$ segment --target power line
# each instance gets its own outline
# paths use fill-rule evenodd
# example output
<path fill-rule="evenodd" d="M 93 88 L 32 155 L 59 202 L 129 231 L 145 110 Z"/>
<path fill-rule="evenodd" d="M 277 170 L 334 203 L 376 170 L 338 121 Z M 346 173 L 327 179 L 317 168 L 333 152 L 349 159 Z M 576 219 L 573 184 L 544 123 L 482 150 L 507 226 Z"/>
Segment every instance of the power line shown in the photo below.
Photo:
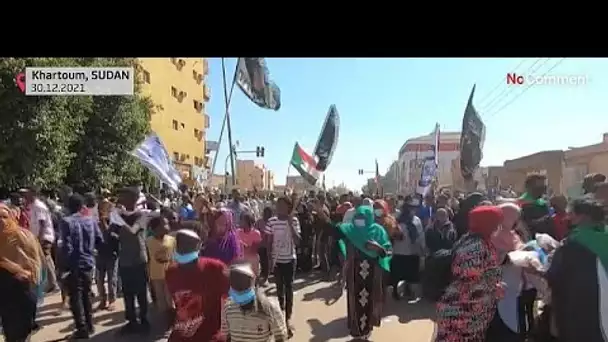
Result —
<path fill-rule="evenodd" d="M 489 115 L 488 118 L 492 117 L 496 115 L 507 107 L 520 97 L 528 90 L 536 84 L 534 83 L 530 83 L 529 85 L 525 87 L 523 91 L 506 103 L 496 111 Z M 565 60 L 565 58 L 561 58 L 561 59 L 545 72 L 540 76 L 542 78 L 553 70 Z"/>
<path fill-rule="evenodd" d="M 507 98 L 514 91 L 513 87 L 505 87 L 505 89 L 498 95 L 492 99 L 489 103 L 484 106 L 485 109 L 481 112 L 489 112 L 495 107 L 501 103 L 503 99 Z M 543 59 L 539 58 L 523 73 L 527 74 L 534 73 L 548 61 L 550 60 L 547 57 L 542 64 L 535 68 L 535 67 Z M 503 77 L 502 83 L 505 82 Z"/>
<path fill-rule="evenodd" d="M 480 105 L 487 99 L 497 90 L 502 86 L 504 85 L 504 79 L 500 79 L 502 80 L 489 92 L 479 101 Z M 518 63 L 512 70 L 516 71 L 518 69 L 526 62 L 527 62 L 528 59 L 524 59 Z"/>

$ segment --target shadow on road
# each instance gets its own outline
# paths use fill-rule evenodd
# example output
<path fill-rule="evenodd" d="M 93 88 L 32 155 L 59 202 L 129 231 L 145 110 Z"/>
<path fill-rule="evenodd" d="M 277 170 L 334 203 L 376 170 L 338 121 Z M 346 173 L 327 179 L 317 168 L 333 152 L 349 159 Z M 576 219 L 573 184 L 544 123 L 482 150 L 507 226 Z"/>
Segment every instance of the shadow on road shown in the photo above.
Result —
<path fill-rule="evenodd" d="M 332 305 L 339 300 L 343 293 L 342 289 L 338 286 L 334 284 L 321 288 L 317 289 L 312 292 L 305 293 L 302 300 L 307 301 L 322 300 L 327 305 Z"/>
<path fill-rule="evenodd" d="M 168 331 L 162 328 L 166 326 L 162 321 L 160 317 L 153 317 L 151 320 L 151 324 L 152 330 L 148 333 L 124 335 L 120 333 L 120 328 L 124 325 L 121 324 L 111 329 L 97 333 L 90 337 L 87 341 L 98 342 L 119 341 L 142 342 L 155 342 L 168 337 Z M 114 324 L 124 323 L 124 312 L 113 312 L 107 314 L 98 316 L 94 318 L 95 324 L 109 320 L 116 323 Z M 71 341 L 71 334 L 73 331 L 74 327 L 73 323 L 68 327 L 59 331 L 65 333 L 70 332 L 61 338 L 47 342 L 52 342 Z"/>
<path fill-rule="evenodd" d="M 295 292 L 302 290 L 309 286 L 316 284 L 322 281 L 322 275 L 318 272 L 312 272 L 307 274 L 301 273 L 303 274 L 297 274 L 294 280 L 293 288 Z M 263 291 L 268 296 L 276 296 L 276 287 L 274 286 L 273 277 L 270 277 L 269 282 L 270 286 Z"/>
<path fill-rule="evenodd" d="M 436 310 L 435 309 L 435 304 L 422 299 L 415 302 L 404 299 L 397 301 L 389 297 L 385 304 L 383 312 L 383 317 L 391 316 L 393 315 L 397 316 L 400 323 L 407 323 L 414 320 L 418 320 L 427 319 L 435 321 Z"/>
<path fill-rule="evenodd" d="M 307 322 L 311 329 L 311 334 L 314 336 L 308 341 L 313 342 L 326 342 L 333 339 L 343 338 L 348 336 L 347 325 L 346 317 L 342 317 L 334 320 L 326 324 L 322 324 L 322 322 L 317 319 L 308 319 Z"/>

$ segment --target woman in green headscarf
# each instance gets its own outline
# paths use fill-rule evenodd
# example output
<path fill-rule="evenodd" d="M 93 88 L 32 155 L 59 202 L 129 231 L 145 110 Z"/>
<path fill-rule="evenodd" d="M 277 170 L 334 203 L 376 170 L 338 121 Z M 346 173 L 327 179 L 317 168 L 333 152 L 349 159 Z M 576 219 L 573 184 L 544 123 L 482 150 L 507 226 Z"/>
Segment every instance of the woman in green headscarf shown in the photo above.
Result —
<path fill-rule="evenodd" d="M 389 271 L 391 248 L 389 236 L 381 225 L 375 223 L 372 206 L 358 206 L 351 222 L 340 225 L 340 229 L 344 236 L 340 243 L 340 248 L 346 259 L 346 282 L 348 309 L 348 326 L 351 336 L 358 340 L 365 341 L 369 338 L 374 326 L 380 326 L 383 297 L 383 273 Z"/>

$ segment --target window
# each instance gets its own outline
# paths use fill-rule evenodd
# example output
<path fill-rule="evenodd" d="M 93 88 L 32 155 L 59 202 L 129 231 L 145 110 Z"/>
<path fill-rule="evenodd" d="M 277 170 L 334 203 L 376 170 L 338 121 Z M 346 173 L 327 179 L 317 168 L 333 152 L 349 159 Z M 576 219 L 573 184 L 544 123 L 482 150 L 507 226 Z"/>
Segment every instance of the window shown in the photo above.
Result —
<path fill-rule="evenodd" d="M 198 166 L 199 164 L 199 157 L 194 156 L 196 157 L 194 159 L 194 164 Z"/>
<path fill-rule="evenodd" d="M 172 121 L 172 126 L 174 130 L 178 130 L 178 122 L 175 120 Z"/>
<path fill-rule="evenodd" d="M 201 112 L 203 108 L 202 103 L 200 101 L 194 100 L 193 101 L 193 105 L 194 109 L 198 112 Z"/>
<path fill-rule="evenodd" d="M 178 95 L 177 89 L 176 88 L 172 86 L 171 89 L 171 94 L 173 97 L 177 97 Z"/>
<path fill-rule="evenodd" d="M 193 77 L 196 82 L 200 85 L 202 82 L 204 78 L 204 76 L 196 71 L 197 70 L 193 70 Z"/>
<path fill-rule="evenodd" d="M 148 84 L 150 84 L 150 73 L 148 71 L 144 70 L 143 71 L 143 81 Z"/>
<path fill-rule="evenodd" d="M 177 97 L 178 101 L 179 102 L 181 103 L 187 96 L 187 92 L 181 91 L 180 91 Z"/>
<path fill-rule="evenodd" d="M 179 160 L 179 153 L 177 152 L 173 152 L 173 158 L 175 161 Z"/>
<path fill-rule="evenodd" d="M 182 122 L 181 124 L 181 128 L 185 128 L 185 123 Z"/>
<path fill-rule="evenodd" d="M 199 138 L 200 131 L 198 129 L 194 128 L 194 134 L 195 138 Z"/>
<path fill-rule="evenodd" d="M 178 71 L 181 71 L 182 69 L 186 64 L 185 60 L 181 59 L 178 59 L 176 63 L 175 64 L 177 68 Z"/>

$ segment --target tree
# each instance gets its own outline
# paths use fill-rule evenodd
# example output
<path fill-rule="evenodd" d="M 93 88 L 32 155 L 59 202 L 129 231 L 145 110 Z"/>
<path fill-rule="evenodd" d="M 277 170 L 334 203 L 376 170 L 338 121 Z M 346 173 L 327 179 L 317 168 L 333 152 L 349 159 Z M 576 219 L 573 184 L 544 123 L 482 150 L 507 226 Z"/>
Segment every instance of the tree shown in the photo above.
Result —
<path fill-rule="evenodd" d="M 89 188 L 140 179 L 143 169 L 127 154 L 144 136 L 149 130 L 148 120 L 151 109 L 150 100 L 139 95 L 131 96 L 27 96 L 20 91 L 14 81 L 16 75 L 29 66 L 49 67 L 100 66 L 134 66 L 134 59 L 116 58 L 3 58 L 0 62 L 0 185 L 12 188 L 25 185 L 35 185 L 47 188 L 53 188 L 65 182 L 69 184 L 86 182 Z"/>
<path fill-rule="evenodd" d="M 18 89 L 15 82 L 15 76 L 24 70 L 26 66 L 73 66 L 77 62 L 72 58 L 28 58 L 24 59 L 4 58 L 0 60 L 0 184 L 10 188 L 26 185 L 35 185 L 48 187 L 60 184 L 64 177 L 68 166 L 75 155 L 71 147 L 76 140 L 86 117 L 92 108 L 92 99 L 88 97 L 62 96 L 27 96 Z"/>
<path fill-rule="evenodd" d="M 68 168 L 67 177 L 68 184 L 82 181 L 87 188 L 94 189 L 102 186 L 111 187 L 117 184 L 128 185 L 140 180 L 149 178 L 144 169 L 129 153 L 138 143 L 142 141 L 150 129 L 149 124 L 152 107 L 152 101 L 140 94 L 140 79 L 138 74 L 136 87 L 135 96 L 93 96 L 92 112 L 87 118 L 83 125 L 83 129 L 75 145 L 75 149 L 78 153 Z M 95 58 L 87 61 L 86 66 L 95 66 L 118 67 L 133 66 L 137 70 L 135 59 L 123 58 Z"/>

